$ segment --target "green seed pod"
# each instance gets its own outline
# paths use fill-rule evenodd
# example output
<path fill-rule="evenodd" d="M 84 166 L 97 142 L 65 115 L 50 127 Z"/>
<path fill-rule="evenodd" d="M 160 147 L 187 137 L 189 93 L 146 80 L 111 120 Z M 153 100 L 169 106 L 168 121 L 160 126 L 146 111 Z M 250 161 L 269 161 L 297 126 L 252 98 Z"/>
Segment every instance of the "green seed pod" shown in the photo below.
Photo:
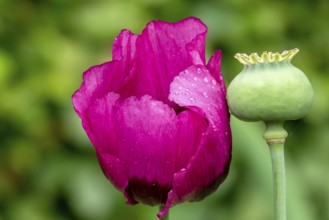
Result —
<path fill-rule="evenodd" d="M 313 90 L 309 81 L 303 72 L 290 63 L 291 60 L 299 50 L 295 49 L 286 51 L 280 53 L 264 52 L 261 57 L 254 53 L 250 55 L 242 54 L 236 54 L 236 58 L 245 66 L 242 72 L 235 77 L 228 88 L 227 94 L 228 104 L 233 115 L 242 120 L 249 121 L 276 121 L 295 120 L 304 116 L 309 110 L 313 101 Z"/>

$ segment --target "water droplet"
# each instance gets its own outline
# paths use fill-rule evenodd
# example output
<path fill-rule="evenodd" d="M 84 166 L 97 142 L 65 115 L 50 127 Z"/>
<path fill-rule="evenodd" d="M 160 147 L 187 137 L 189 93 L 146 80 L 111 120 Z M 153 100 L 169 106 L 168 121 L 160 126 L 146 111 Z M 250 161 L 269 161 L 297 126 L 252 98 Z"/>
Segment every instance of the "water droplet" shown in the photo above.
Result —
<path fill-rule="evenodd" d="M 208 97 L 208 93 L 206 92 L 202 92 L 202 95 L 207 98 Z"/>
<path fill-rule="evenodd" d="M 197 68 L 197 73 L 200 74 L 202 73 L 202 71 L 200 67 Z"/>
<path fill-rule="evenodd" d="M 190 103 L 195 103 L 195 99 L 192 97 L 188 99 L 192 102 Z"/>
<path fill-rule="evenodd" d="M 193 78 L 194 81 L 198 81 L 198 78 L 196 77 Z"/>
<path fill-rule="evenodd" d="M 189 74 L 189 71 L 188 70 L 184 70 L 185 75 L 186 74 Z"/>
<path fill-rule="evenodd" d="M 179 89 L 182 90 L 184 88 L 181 86 L 179 86 Z"/>
<path fill-rule="evenodd" d="M 189 89 L 187 88 L 184 90 L 187 92 L 189 92 Z"/>
<path fill-rule="evenodd" d="M 210 80 L 206 77 L 204 77 L 203 81 L 206 83 L 210 82 L 208 81 Z"/>
<path fill-rule="evenodd" d="M 215 79 L 212 79 L 212 84 L 214 85 L 218 84 L 217 83 Z"/>

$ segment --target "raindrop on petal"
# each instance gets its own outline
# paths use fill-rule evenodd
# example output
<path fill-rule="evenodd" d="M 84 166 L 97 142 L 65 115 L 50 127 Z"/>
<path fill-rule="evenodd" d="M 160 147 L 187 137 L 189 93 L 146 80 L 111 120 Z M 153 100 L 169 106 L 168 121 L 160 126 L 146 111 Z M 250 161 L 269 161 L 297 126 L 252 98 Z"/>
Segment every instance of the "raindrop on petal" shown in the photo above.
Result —
<path fill-rule="evenodd" d="M 195 103 L 195 99 L 192 97 L 188 99 L 192 102 L 190 103 Z"/>
<path fill-rule="evenodd" d="M 206 77 L 204 77 L 203 81 L 206 83 L 210 82 L 208 81 L 210 80 Z"/>

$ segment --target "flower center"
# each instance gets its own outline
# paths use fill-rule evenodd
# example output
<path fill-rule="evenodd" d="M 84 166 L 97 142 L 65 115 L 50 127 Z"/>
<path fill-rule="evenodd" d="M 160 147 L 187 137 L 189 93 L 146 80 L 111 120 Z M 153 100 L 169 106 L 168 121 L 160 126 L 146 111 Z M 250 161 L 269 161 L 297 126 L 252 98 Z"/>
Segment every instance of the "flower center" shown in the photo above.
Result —
<path fill-rule="evenodd" d="M 126 189 L 126 192 L 128 196 L 136 201 L 152 206 L 156 205 L 165 204 L 167 199 L 168 192 L 172 189 L 172 185 L 163 185 L 156 182 L 152 183 L 150 183 L 144 180 L 135 179 L 131 179 Z"/>

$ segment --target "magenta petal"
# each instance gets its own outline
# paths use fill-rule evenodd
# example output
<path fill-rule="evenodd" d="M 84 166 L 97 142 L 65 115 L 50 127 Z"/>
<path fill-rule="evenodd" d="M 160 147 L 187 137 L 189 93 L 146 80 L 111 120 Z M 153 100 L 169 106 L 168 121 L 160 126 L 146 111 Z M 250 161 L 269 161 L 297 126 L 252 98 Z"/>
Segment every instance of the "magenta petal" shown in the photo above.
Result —
<path fill-rule="evenodd" d="M 176 155 L 175 153 L 176 161 L 175 172 L 181 171 L 181 170 L 186 168 L 191 159 L 196 153 L 200 145 L 203 134 L 206 130 L 208 126 L 208 124 L 206 120 L 198 114 L 193 111 L 189 110 L 185 110 L 178 115 L 178 121 L 179 121 L 177 125 L 178 129 L 177 141 L 176 150 Z"/>
<path fill-rule="evenodd" d="M 162 214 L 172 205 L 182 201 L 188 201 L 201 199 L 216 189 L 220 182 L 226 177 L 231 156 L 231 134 L 229 124 L 229 115 L 224 94 L 220 86 L 207 69 L 203 66 L 192 66 L 179 74 L 174 80 L 171 85 L 169 99 L 175 102 L 181 106 L 187 107 L 205 117 L 209 121 L 209 126 L 202 138 L 200 146 L 194 157 L 190 161 L 186 169 L 179 172 L 175 175 L 173 188 L 169 194 L 166 206 Z"/>
<path fill-rule="evenodd" d="M 100 151 L 101 152 L 97 152 L 99 162 L 102 169 L 107 178 L 121 191 L 122 191 L 127 187 L 128 183 L 128 179 L 126 175 L 125 174 L 125 169 L 124 164 L 120 159 L 115 157 L 109 153 L 104 152 Z"/>
<path fill-rule="evenodd" d="M 226 88 L 224 80 L 222 74 L 220 73 L 221 63 L 222 56 L 221 51 L 216 50 L 214 54 L 210 59 L 207 65 L 207 68 L 214 78 L 219 84 L 222 90 L 224 95 L 226 95 Z"/>
<path fill-rule="evenodd" d="M 118 155 L 116 149 L 110 146 L 115 145 L 117 140 L 115 136 L 116 129 L 116 125 L 112 121 L 116 116 L 113 111 L 119 99 L 119 95 L 115 93 L 108 93 L 107 95 L 101 98 L 96 100 L 88 109 L 85 113 L 83 119 L 82 117 L 82 122 L 84 126 L 86 132 L 91 141 L 95 148 L 98 153 L 109 153 L 118 158 Z"/>
<path fill-rule="evenodd" d="M 140 99 L 133 97 L 123 100 L 117 100 L 113 106 L 113 95 L 109 94 L 107 96 L 98 100 L 88 111 L 87 117 L 90 129 L 88 134 L 91 139 L 100 158 L 109 158 L 108 154 L 115 158 L 118 158 L 125 170 L 118 176 L 111 176 L 112 168 L 103 163 L 103 171 L 114 184 L 122 183 L 121 179 L 129 179 L 128 185 L 115 185 L 120 189 L 125 186 L 125 193 L 131 201 L 137 201 L 152 205 L 163 203 L 166 201 L 168 193 L 172 186 L 172 182 L 176 164 L 175 159 L 177 135 L 178 128 L 176 124 L 179 122 L 173 109 L 159 101 L 155 101 L 150 96 L 145 96 Z M 108 173 L 105 171 L 111 169 Z"/>
<path fill-rule="evenodd" d="M 82 119 L 83 124 L 87 134 L 88 135 L 96 150 L 98 156 L 99 162 L 104 173 L 107 177 L 113 184 L 117 188 L 122 191 L 127 187 L 128 183 L 128 177 L 126 174 L 125 162 L 121 160 L 116 149 L 111 147 L 116 144 L 117 140 L 114 134 L 116 130 L 115 124 L 112 123 L 112 119 L 116 117 L 113 112 L 114 107 L 118 101 L 119 96 L 114 93 L 109 93 L 104 97 L 97 100 L 88 109 L 85 113 Z"/>
<path fill-rule="evenodd" d="M 131 165 L 127 167 L 127 173 L 129 177 L 143 180 L 151 183 L 154 181 L 164 185 L 171 185 L 172 178 L 175 168 L 172 162 L 175 157 L 175 146 L 177 131 L 177 120 L 175 112 L 168 106 L 159 101 L 153 100 L 150 96 L 145 96 L 140 99 L 133 97 L 127 99 L 118 104 L 114 110 L 116 118 L 111 122 L 117 127 L 114 135 L 117 140 L 115 147 L 118 152 L 118 156 Z"/>
<path fill-rule="evenodd" d="M 133 34 L 128 30 L 122 30 L 118 37 L 115 40 L 112 50 L 112 56 L 113 60 L 121 60 L 124 62 L 129 63 L 133 60 L 135 59 L 136 51 L 136 42 L 138 35 Z"/>
<path fill-rule="evenodd" d="M 207 29 L 205 25 L 198 19 L 194 18 L 189 18 L 176 23 L 171 23 L 160 21 L 155 21 L 148 24 L 146 28 L 139 37 L 136 43 L 137 47 L 136 55 L 137 59 L 137 66 L 136 73 L 129 83 L 129 88 L 133 87 L 135 96 L 139 97 L 147 94 L 158 100 L 168 103 L 169 86 L 174 77 L 181 71 L 192 65 L 192 60 L 189 53 L 192 47 L 199 53 L 204 60 L 205 53 L 204 50 L 205 40 Z"/>
<path fill-rule="evenodd" d="M 79 116 L 83 118 L 84 116 L 83 114 L 92 103 L 99 98 L 103 97 L 105 95 L 109 92 L 119 92 L 123 86 L 131 77 L 134 71 L 135 63 L 135 42 L 138 36 L 133 34 L 128 31 L 122 31 L 116 40 L 113 46 L 113 61 L 94 66 L 85 71 L 83 75 L 83 82 L 81 86 L 74 94 L 72 98 L 74 107 Z"/>
<path fill-rule="evenodd" d="M 218 126 L 217 122 L 219 122 L 224 118 L 228 119 L 228 115 L 229 116 L 225 97 L 225 94 L 218 83 L 210 73 L 207 68 L 201 65 L 195 65 L 181 72 L 173 81 L 170 87 L 169 99 L 174 102 L 181 106 L 188 107 L 194 110 L 197 108 L 201 109 L 206 115 L 207 119 L 211 122 L 213 126 Z"/>

